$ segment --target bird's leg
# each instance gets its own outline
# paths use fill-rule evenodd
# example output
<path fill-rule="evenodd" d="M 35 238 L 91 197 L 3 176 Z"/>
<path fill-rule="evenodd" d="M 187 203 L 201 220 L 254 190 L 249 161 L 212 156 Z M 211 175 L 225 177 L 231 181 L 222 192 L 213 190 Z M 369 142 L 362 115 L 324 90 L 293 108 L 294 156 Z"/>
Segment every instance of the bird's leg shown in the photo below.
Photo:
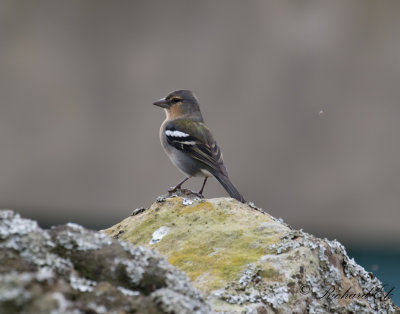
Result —
<path fill-rule="evenodd" d="M 208 176 L 206 176 L 203 182 L 203 184 L 199 192 L 197 193 L 201 195 L 202 195 L 206 182 L 207 182 Z"/>
<path fill-rule="evenodd" d="M 187 181 L 190 177 L 187 177 L 185 178 L 174 187 L 172 187 L 167 191 L 170 192 L 174 192 L 181 188 L 182 184 Z"/>

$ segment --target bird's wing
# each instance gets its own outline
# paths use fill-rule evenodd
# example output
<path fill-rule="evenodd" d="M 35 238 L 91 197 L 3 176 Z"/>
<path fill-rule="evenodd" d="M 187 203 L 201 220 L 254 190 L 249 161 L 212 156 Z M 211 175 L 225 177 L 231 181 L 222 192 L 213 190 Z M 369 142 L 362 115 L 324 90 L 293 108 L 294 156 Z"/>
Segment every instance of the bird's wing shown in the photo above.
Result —
<path fill-rule="evenodd" d="M 174 120 L 167 124 L 165 130 L 164 130 L 168 143 L 177 149 L 187 154 L 192 158 L 204 165 L 213 172 L 221 173 L 227 176 L 227 172 L 223 162 L 223 157 L 221 151 L 213 137 L 208 127 L 204 123 L 185 119 L 177 119 L 179 120 Z"/>

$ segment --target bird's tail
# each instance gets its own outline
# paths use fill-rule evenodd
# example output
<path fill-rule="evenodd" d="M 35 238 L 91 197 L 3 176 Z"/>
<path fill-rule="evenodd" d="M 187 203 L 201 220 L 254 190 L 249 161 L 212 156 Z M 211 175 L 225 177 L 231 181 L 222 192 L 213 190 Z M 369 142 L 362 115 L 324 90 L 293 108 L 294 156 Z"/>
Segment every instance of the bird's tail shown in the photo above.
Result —
<path fill-rule="evenodd" d="M 221 184 L 231 197 L 243 203 L 245 203 L 245 201 L 243 197 L 232 183 L 228 177 L 220 173 L 216 174 L 214 174 L 215 177 Z"/>

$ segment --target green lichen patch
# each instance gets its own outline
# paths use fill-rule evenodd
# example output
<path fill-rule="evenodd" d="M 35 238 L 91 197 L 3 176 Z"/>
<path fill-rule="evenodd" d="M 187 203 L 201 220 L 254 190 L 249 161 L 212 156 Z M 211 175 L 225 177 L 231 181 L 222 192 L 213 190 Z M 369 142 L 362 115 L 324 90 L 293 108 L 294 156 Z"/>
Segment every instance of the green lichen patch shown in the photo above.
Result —
<path fill-rule="evenodd" d="M 118 237 L 122 240 L 127 240 L 135 244 L 150 247 L 167 257 L 169 262 L 184 271 L 192 279 L 199 289 L 206 293 L 223 287 L 228 283 L 240 277 L 243 269 L 249 264 L 257 262 L 263 255 L 271 254 L 270 245 L 279 242 L 281 233 L 274 231 L 275 221 L 268 215 L 255 210 L 234 200 L 230 201 L 216 199 L 205 201 L 195 201 L 190 205 L 184 207 L 182 197 L 167 198 L 164 203 L 155 203 L 147 210 L 134 216 L 129 217 L 117 225 L 105 230 L 109 235 Z M 154 244 L 150 244 L 154 232 L 162 227 L 168 227 L 169 231 L 160 241 Z M 275 271 L 269 267 L 260 274 L 270 277 Z"/>

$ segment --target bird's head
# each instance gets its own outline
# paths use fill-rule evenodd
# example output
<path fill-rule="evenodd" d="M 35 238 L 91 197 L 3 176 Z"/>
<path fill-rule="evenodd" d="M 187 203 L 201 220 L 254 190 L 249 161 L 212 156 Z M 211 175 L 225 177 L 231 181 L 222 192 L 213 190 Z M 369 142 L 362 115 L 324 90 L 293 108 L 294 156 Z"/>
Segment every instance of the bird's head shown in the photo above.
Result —
<path fill-rule="evenodd" d="M 182 116 L 195 115 L 193 116 L 200 115 L 201 116 L 199 107 L 198 102 L 196 98 L 193 93 L 189 90 L 179 90 L 171 93 L 167 96 L 153 103 L 155 105 L 165 109 L 166 110 L 167 118 L 174 118 Z"/>

